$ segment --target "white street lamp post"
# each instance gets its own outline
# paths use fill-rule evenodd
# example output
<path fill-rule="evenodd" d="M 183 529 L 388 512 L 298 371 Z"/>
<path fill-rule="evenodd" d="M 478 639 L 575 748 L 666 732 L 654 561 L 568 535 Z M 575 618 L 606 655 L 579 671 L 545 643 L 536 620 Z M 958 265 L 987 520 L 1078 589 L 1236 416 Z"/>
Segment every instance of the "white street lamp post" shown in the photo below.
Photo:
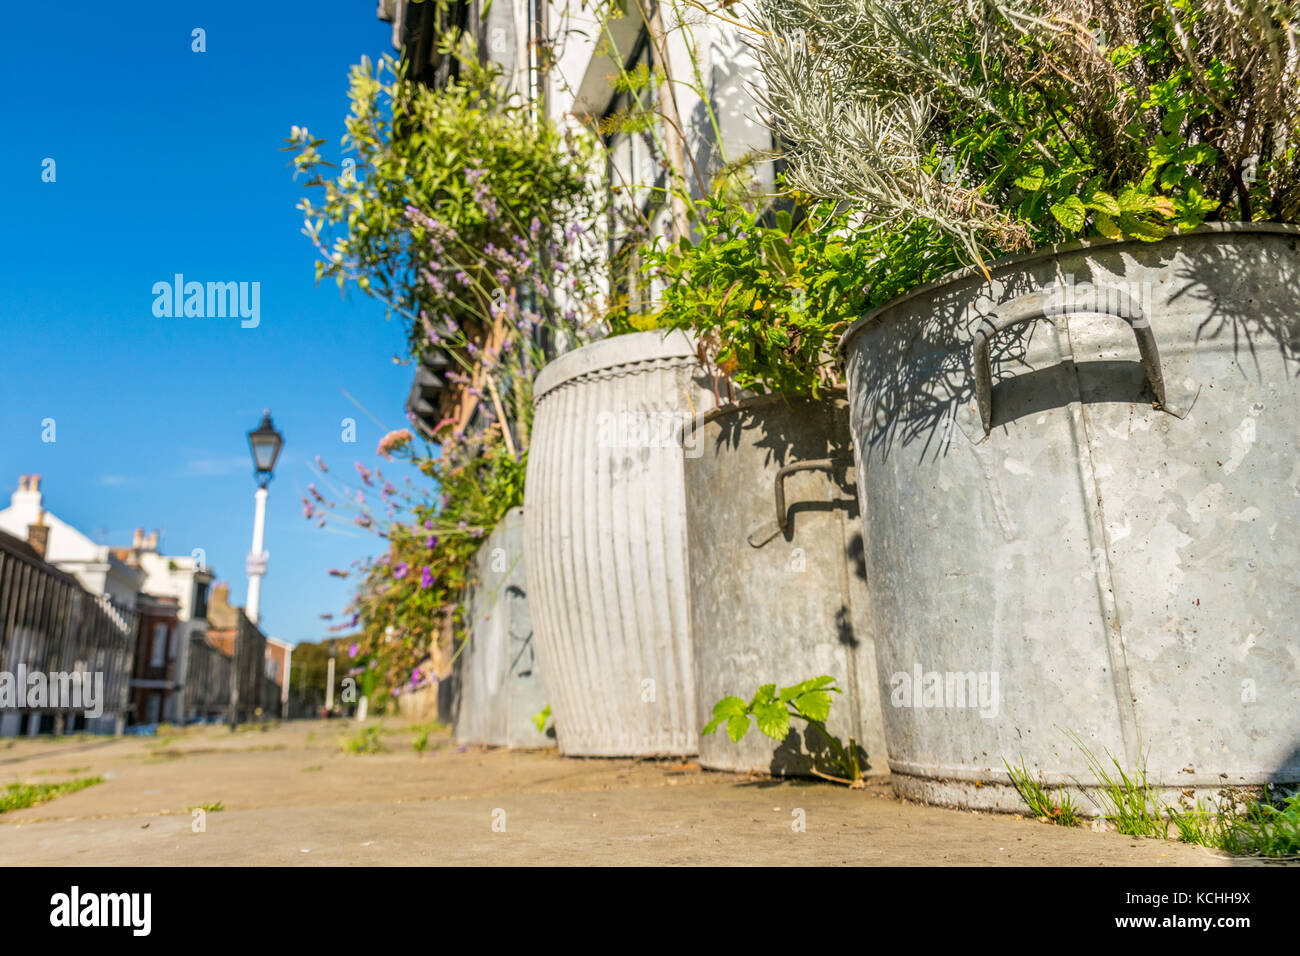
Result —
<path fill-rule="evenodd" d="M 266 503 L 268 496 L 267 487 L 258 487 L 255 493 L 255 517 L 251 550 L 246 559 L 246 572 L 248 576 L 248 587 L 246 605 L 246 614 L 255 625 L 259 622 L 260 593 L 262 577 L 265 575 L 268 555 L 263 551 Z"/>
<path fill-rule="evenodd" d="M 268 493 L 267 486 L 272 477 L 274 467 L 283 444 L 283 437 L 273 426 L 268 409 L 259 427 L 248 435 L 259 485 L 255 495 L 255 517 L 251 551 L 246 560 L 246 571 L 249 580 L 245 612 L 254 625 L 259 624 L 261 581 L 266 572 L 268 556 L 264 549 L 265 516 Z"/>
<path fill-rule="evenodd" d="M 245 563 L 249 580 L 245 615 L 254 626 L 259 625 L 260 583 L 266 569 L 267 555 L 264 549 L 265 510 L 268 495 L 267 486 L 272 477 L 275 464 L 283 444 L 283 436 L 275 430 L 267 409 L 258 428 L 247 434 L 255 466 L 255 472 L 259 485 L 255 495 L 255 517 L 252 548 Z M 239 717 L 240 679 L 245 672 L 241 665 L 241 647 L 240 634 L 243 629 L 242 622 L 237 622 L 232 648 L 231 673 L 229 704 L 229 722 L 232 729 L 237 725 Z M 256 673 L 261 674 L 260 661 Z"/>

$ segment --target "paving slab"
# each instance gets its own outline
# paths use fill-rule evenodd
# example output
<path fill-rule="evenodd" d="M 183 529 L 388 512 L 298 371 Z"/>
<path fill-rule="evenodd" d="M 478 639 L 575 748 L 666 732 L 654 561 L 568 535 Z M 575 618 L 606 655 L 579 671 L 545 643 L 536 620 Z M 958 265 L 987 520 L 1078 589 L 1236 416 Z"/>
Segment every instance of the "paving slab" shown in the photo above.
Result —
<path fill-rule="evenodd" d="M 445 730 L 432 731 L 424 753 L 413 748 L 422 729 L 394 721 L 376 722 L 382 753 L 346 754 L 341 744 L 358 732 L 356 723 L 297 721 L 234 732 L 212 726 L 155 738 L 6 740 L 0 743 L 0 785 L 103 776 L 105 782 L 37 806 L 0 814 L 0 865 L 781 865 L 1228 865 L 1235 861 L 1223 854 L 1173 842 L 1047 825 L 1031 819 L 930 807 L 897 800 L 883 781 L 855 791 L 831 783 L 711 773 L 688 761 L 567 759 L 552 752 L 455 747 Z M 195 815 L 192 808 L 219 802 L 225 809 Z"/>

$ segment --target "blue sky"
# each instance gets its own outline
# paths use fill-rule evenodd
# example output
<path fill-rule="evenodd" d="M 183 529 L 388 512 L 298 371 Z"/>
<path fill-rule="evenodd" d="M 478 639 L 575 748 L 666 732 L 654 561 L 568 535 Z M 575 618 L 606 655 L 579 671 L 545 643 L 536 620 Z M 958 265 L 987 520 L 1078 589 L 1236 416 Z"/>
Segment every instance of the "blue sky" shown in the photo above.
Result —
<path fill-rule="evenodd" d="M 331 141 L 325 155 L 337 158 L 351 64 L 390 51 L 391 26 L 376 20 L 374 0 L 318 0 L 308 5 L 231 0 L 162 4 L 108 4 L 73 1 L 56 5 L 14 4 L 7 7 L 0 72 L 7 137 L 1 153 L 0 256 L 0 492 L 6 505 L 21 473 L 41 473 L 46 508 L 104 543 L 126 545 L 135 526 L 163 530 L 162 550 L 179 555 L 201 547 L 238 604 L 244 601 L 255 485 L 245 436 L 268 406 L 287 441 L 269 497 L 262 623 L 268 633 L 296 643 L 328 636 L 321 612 L 338 612 L 350 597 L 350 584 L 326 573 L 381 549 L 375 537 L 324 532 L 302 518 L 300 498 L 318 453 L 337 475 L 359 458 L 373 465 L 375 445 L 386 429 L 405 427 L 404 402 L 413 372 L 392 360 L 404 351 L 404 330 L 364 295 L 314 283 L 313 252 L 295 206 L 304 193 L 278 150 L 295 124 Z M 260 282 L 260 325 L 245 329 L 237 318 L 157 318 L 151 287 L 177 273 L 189 280 Z M 193 28 L 206 30 L 206 53 L 191 51 Z M 356 420 L 356 444 L 342 442 L 344 418 Z M 42 420 L 55 419 L 55 442 L 42 442 Z M 55 182 L 42 182 L 44 159 L 55 159 Z M 371 421 L 344 392 L 380 421 Z"/>

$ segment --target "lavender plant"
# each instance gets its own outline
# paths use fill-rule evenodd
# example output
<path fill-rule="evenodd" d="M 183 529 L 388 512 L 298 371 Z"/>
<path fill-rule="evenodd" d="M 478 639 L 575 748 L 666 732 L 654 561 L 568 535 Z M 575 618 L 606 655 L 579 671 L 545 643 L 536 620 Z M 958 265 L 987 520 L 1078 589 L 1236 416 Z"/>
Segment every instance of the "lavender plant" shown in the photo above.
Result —
<path fill-rule="evenodd" d="M 587 176 L 594 148 L 589 139 L 536 116 L 505 90 L 496 74 L 466 59 L 460 79 L 436 90 L 406 79 L 389 57 L 374 66 L 366 59 L 351 72 L 351 104 L 343 145 L 358 155 L 330 179 L 324 171 L 335 167 L 320 154 L 324 141 L 297 127 L 287 144 L 295 172 L 308 175 L 307 187 L 324 191 L 322 202 L 303 199 L 304 231 L 318 250 L 317 278 L 333 278 L 342 289 L 353 283 L 407 322 L 412 356 L 432 346 L 449 354 L 455 366 L 449 376 L 458 393 L 471 396 L 453 424 L 458 432 L 469 422 L 469 411 L 482 400 L 484 421 L 506 421 L 507 445 L 526 445 L 532 375 L 546 359 L 601 332 L 603 266 L 596 234 L 604 200 Z"/>
<path fill-rule="evenodd" d="M 1296 221 L 1300 209 L 1300 18 L 1287 0 L 952 0 L 759 0 L 755 46 L 765 80 L 761 96 L 790 159 L 792 183 L 815 195 L 853 204 L 869 225 L 891 229 L 920 218 L 958 241 L 969 261 L 1080 236 L 1150 239 L 1209 220 Z"/>

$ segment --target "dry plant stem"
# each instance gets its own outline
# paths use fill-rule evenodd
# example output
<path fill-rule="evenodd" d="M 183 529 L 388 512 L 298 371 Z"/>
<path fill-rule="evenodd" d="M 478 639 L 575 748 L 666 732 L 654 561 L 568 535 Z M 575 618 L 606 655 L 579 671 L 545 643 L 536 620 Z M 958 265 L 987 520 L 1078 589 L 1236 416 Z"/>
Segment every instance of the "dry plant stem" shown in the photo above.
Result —
<path fill-rule="evenodd" d="M 518 454 L 513 440 L 495 382 L 491 375 L 485 373 L 485 378 L 496 413 L 501 424 L 504 443 L 509 454 L 515 458 Z"/>
<path fill-rule="evenodd" d="M 838 777 L 821 772 L 815 768 L 811 768 L 811 772 L 818 777 L 830 781 L 847 785 L 851 789 L 865 789 L 865 781 L 860 778 L 853 780 Z"/>

